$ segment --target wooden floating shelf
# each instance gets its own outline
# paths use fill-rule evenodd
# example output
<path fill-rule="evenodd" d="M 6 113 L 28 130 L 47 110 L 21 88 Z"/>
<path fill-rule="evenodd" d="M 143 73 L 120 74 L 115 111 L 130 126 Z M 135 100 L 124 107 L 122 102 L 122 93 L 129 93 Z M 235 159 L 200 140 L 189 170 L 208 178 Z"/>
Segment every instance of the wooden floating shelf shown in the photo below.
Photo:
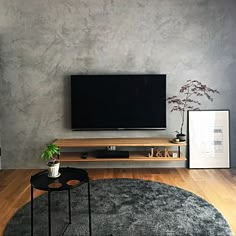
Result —
<path fill-rule="evenodd" d="M 63 162 L 146 162 L 153 161 L 151 162 L 166 161 L 184 161 L 188 160 L 185 157 L 181 156 L 180 149 L 181 146 L 187 146 L 186 142 L 182 143 L 173 143 L 171 138 L 94 138 L 90 139 L 58 139 L 52 142 L 63 150 L 61 150 L 60 161 Z M 107 147 L 109 146 L 122 147 L 145 147 L 145 149 L 151 148 L 149 149 L 153 151 L 154 146 L 156 148 L 161 147 L 166 149 L 170 154 L 172 150 L 167 150 L 171 147 L 175 147 L 178 149 L 177 152 L 179 157 L 148 157 L 148 151 L 138 151 L 130 152 L 129 158 L 96 158 L 92 149 L 90 154 L 89 152 L 87 158 L 81 158 L 82 154 L 81 155 L 81 150 L 75 150 L 72 152 L 67 152 L 65 148 L 71 148 L 69 149 L 78 148 L 92 148 L 96 151 L 96 148 Z"/>

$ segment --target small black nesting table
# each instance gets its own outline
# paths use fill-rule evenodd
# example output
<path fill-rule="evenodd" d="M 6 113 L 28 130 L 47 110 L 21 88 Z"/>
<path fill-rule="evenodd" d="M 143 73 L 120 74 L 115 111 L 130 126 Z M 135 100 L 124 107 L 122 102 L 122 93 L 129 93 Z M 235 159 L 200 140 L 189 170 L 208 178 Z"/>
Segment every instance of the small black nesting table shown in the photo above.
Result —
<path fill-rule="evenodd" d="M 89 176 L 86 170 L 76 168 L 66 167 L 59 170 L 61 175 L 57 178 L 49 178 L 47 170 L 42 171 L 32 176 L 30 180 L 31 188 L 31 235 L 33 236 L 33 230 L 34 216 L 33 211 L 34 205 L 33 192 L 34 188 L 36 189 L 43 190 L 48 192 L 48 235 L 51 236 L 51 193 L 55 191 L 61 191 L 68 190 L 68 199 L 69 217 L 69 221 L 64 230 L 62 234 L 64 234 L 68 226 L 72 223 L 71 216 L 71 194 L 70 190 L 87 182 L 88 188 L 88 203 L 89 225 L 89 235 L 92 236 L 91 229 L 91 218 L 90 195 L 90 189 Z"/>

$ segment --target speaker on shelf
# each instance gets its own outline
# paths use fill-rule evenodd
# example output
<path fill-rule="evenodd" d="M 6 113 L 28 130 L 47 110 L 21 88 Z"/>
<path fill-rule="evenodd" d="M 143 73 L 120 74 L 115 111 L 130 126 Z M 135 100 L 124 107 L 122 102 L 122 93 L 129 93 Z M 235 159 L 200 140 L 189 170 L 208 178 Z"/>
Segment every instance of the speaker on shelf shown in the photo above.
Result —
<path fill-rule="evenodd" d="M 129 158 L 129 152 L 127 151 L 119 151 L 113 150 L 115 151 L 111 150 L 98 150 L 100 151 L 96 151 L 95 154 L 96 158 Z"/>

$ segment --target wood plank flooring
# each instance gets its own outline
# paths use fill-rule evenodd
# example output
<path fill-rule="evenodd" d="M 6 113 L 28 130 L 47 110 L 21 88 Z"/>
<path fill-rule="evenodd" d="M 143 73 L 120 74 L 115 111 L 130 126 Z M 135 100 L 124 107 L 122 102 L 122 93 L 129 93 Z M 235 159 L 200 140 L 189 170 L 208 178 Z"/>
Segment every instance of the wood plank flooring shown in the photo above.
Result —
<path fill-rule="evenodd" d="M 200 196 L 215 206 L 224 216 L 230 225 L 234 235 L 236 235 L 236 169 L 222 170 L 218 169 L 196 170 L 191 170 L 183 168 L 179 169 L 90 169 L 89 172 L 90 179 L 119 178 L 129 178 L 142 179 L 156 181 L 168 184 L 182 188 L 192 192 Z M 4 229 L 8 222 L 18 209 L 28 202 L 30 201 L 30 187 L 29 182 L 30 176 L 39 171 L 39 170 L 28 170 L 0 170 L 0 235 L 3 235 Z M 35 197 L 42 194 L 42 191 L 35 191 Z"/>

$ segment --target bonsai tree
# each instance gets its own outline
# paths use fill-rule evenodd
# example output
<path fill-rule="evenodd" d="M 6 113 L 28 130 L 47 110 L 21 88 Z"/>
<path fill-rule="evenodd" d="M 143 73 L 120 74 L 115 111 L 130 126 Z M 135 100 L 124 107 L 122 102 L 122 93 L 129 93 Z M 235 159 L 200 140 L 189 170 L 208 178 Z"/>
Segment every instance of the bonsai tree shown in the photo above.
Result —
<path fill-rule="evenodd" d="M 41 159 L 42 159 L 48 162 L 48 165 L 52 165 L 58 162 L 57 155 L 61 154 L 60 153 L 60 148 L 57 146 L 53 144 L 49 144 L 44 150 L 42 154 L 41 155 Z"/>
<path fill-rule="evenodd" d="M 168 104 L 171 104 L 172 106 L 171 112 L 176 111 L 180 112 L 181 117 L 181 121 L 180 130 L 175 132 L 179 134 L 183 134 L 183 127 L 185 119 L 185 112 L 188 110 L 200 110 L 201 103 L 199 102 L 198 98 L 202 97 L 206 98 L 212 102 L 213 100 L 213 96 L 212 98 L 211 94 L 219 94 L 219 90 L 213 89 L 202 83 L 196 80 L 187 80 L 186 84 L 185 84 L 180 88 L 179 92 L 179 96 L 172 96 L 167 98 Z"/>

